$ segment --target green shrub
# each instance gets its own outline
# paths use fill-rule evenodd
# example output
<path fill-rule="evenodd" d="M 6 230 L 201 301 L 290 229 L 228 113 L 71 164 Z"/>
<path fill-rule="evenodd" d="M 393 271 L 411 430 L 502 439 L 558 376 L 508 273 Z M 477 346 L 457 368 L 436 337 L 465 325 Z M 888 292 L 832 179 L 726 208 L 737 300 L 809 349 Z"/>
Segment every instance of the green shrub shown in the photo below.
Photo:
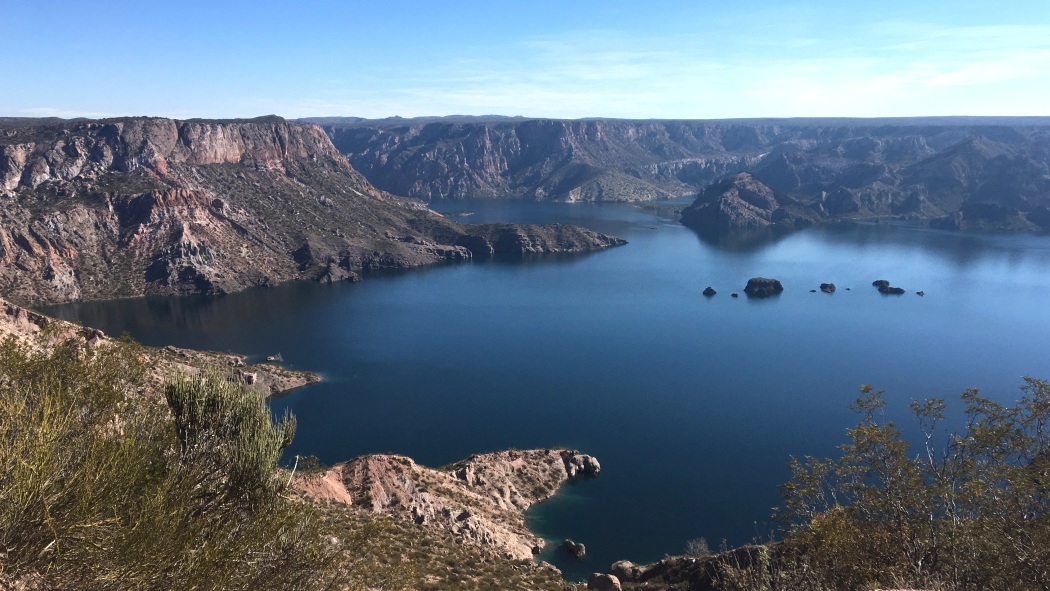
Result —
<path fill-rule="evenodd" d="M 894 424 L 879 420 L 885 403 L 880 393 L 866 386 L 855 406 L 863 419 L 848 431 L 850 442 L 842 446 L 842 458 L 792 461 L 793 479 L 784 487 L 785 508 L 781 515 L 790 524 L 780 563 L 792 582 L 784 588 L 848 589 L 900 587 L 1013 590 L 1050 588 L 1050 386 L 1044 381 L 1026 378 L 1021 398 L 1014 407 L 1003 406 L 971 390 L 962 395 L 968 421 L 963 435 L 940 433 L 946 405 L 938 398 L 911 405 L 925 438 L 911 447 Z"/>
<path fill-rule="evenodd" d="M 281 450 L 291 441 L 295 421 L 290 416 L 274 425 L 262 399 L 253 392 L 214 375 L 176 380 L 165 389 L 171 412 L 155 397 L 141 395 L 144 373 L 141 350 L 131 343 L 108 344 L 94 349 L 70 342 L 51 348 L 24 346 L 9 339 L 0 344 L 0 575 L 9 578 L 38 573 L 50 588 L 88 589 L 275 589 L 358 588 L 360 581 L 350 580 L 340 538 L 331 537 L 316 506 L 290 498 L 276 469 Z"/>

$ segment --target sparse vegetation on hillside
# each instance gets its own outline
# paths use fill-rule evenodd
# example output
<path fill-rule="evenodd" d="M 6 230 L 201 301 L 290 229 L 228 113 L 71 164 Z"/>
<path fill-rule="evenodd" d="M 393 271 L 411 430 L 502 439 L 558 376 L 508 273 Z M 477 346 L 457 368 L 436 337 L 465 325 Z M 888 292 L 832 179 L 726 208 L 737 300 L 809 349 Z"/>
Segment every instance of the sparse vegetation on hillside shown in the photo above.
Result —
<path fill-rule="evenodd" d="M 144 369 L 136 346 L 130 343 L 106 344 L 95 348 L 71 341 L 53 348 L 34 347 L 6 339 L 0 346 L 0 588 L 16 580 L 50 589 L 352 589 L 396 580 L 398 569 L 379 566 L 371 558 L 371 528 L 339 529 L 314 505 L 297 500 L 285 488 L 287 476 L 278 473 L 277 458 L 295 430 L 292 419 L 273 424 L 268 410 L 257 393 L 213 375 L 175 380 L 166 388 L 170 409 L 155 397 L 142 395 Z"/>
<path fill-rule="evenodd" d="M 860 424 L 848 430 L 849 439 L 839 460 L 809 458 L 792 462 L 793 479 L 784 486 L 785 506 L 781 513 L 789 527 L 784 543 L 775 547 L 777 559 L 745 568 L 729 568 L 722 577 L 723 589 L 837 589 L 911 588 L 965 590 L 1021 590 L 1050 588 L 1050 384 L 1026 377 L 1018 403 L 1009 408 L 970 390 L 962 395 L 967 421 L 963 434 L 941 433 L 946 404 L 937 398 L 911 404 L 925 439 L 910 445 L 897 426 L 880 418 L 885 402 L 880 392 L 865 386 L 854 407 L 861 415 Z"/>

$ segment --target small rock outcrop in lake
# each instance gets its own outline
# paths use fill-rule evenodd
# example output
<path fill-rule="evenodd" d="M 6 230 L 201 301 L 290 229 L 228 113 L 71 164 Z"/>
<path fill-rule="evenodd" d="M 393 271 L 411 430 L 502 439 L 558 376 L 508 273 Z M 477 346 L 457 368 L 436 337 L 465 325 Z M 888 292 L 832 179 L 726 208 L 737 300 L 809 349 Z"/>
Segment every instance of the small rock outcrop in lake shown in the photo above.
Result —
<path fill-rule="evenodd" d="M 587 589 L 598 591 L 621 591 L 622 587 L 618 578 L 614 575 L 598 573 L 594 573 L 588 578 Z"/>
<path fill-rule="evenodd" d="M 739 294 L 735 292 L 733 292 L 732 294 L 731 292 L 731 297 L 734 298 L 738 298 L 739 296 Z"/>
<path fill-rule="evenodd" d="M 832 283 L 821 283 L 819 287 L 820 291 L 827 293 L 834 293 L 836 290 L 836 286 Z"/>
<path fill-rule="evenodd" d="M 889 281 L 881 279 L 879 280 L 873 281 L 872 285 L 877 288 L 880 293 L 890 295 L 901 295 L 906 292 L 903 288 L 891 286 Z"/>
<path fill-rule="evenodd" d="M 784 289 L 780 281 L 776 279 L 756 277 L 749 279 L 743 291 L 750 297 L 769 297 L 781 293 Z"/>
<path fill-rule="evenodd" d="M 717 292 L 711 287 L 709 286 L 703 291 L 703 295 L 709 297 L 716 295 Z"/>
<path fill-rule="evenodd" d="M 586 555 L 586 548 L 584 544 L 575 542 L 570 539 L 565 539 L 563 545 L 563 546 L 568 553 L 579 560 L 585 559 Z"/>

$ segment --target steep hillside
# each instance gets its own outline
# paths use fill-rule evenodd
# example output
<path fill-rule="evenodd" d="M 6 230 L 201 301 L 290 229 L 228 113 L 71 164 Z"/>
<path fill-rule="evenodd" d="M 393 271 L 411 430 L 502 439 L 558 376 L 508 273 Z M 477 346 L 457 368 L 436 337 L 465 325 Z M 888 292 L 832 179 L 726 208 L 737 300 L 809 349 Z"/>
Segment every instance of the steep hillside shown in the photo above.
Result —
<path fill-rule="evenodd" d="M 323 127 L 338 148 L 377 188 L 426 200 L 465 198 L 519 198 L 576 201 L 637 201 L 694 195 L 721 179 L 746 171 L 774 192 L 779 206 L 792 213 L 780 222 L 844 218 L 885 217 L 931 220 L 942 226 L 1032 230 L 1050 229 L 1050 124 L 1047 118 L 962 118 L 820 119 L 689 121 L 445 119 L 323 120 Z"/>
<path fill-rule="evenodd" d="M 0 293 L 25 304 L 148 294 L 222 293 L 299 278 L 328 280 L 351 279 L 363 269 L 411 266 L 468 259 L 475 253 L 573 251 L 589 250 L 622 243 L 616 239 L 579 229 L 560 226 L 461 226 L 428 211 L 423 204 L 378 191 L 349 165 L 320 127 L 270 117 L 251 120 L 211 121 L 140 118 L 52 123 L 6 121 L 0 135 Z"/>
<path fill-rule="evenodd" d="M 667 198 L 695 192 L 696 187 L 753 163 L 760 152 L 744 147 L 726 150 L 725 144 L 736 147 L 740 144 L 737 128 L 716 129 L 690 122 L 638 122 L 611 120 L 540 120 L 475 122 L 405 120 L 404 124 L 367 122 L 329 123 L 324 126 L 334 143 L 373 184 L 389 191 L 423 199 L 502 197 L 580 201 L 637 201 Z"/>

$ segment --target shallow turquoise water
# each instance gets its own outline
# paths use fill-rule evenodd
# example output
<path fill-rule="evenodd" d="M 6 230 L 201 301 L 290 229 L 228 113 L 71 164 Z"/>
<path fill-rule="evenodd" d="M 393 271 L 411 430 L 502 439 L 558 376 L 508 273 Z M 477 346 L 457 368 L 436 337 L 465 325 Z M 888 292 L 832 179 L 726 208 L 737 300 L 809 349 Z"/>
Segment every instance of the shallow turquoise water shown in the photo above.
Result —
<path fill-rule="evenodd" d="M 581 564 L 558 552 L 544 555 L 575 578 L 606 569 L 614 560 L 650 561 L 682 551 L 688 539 L 705 536 L 712 547 L 770 536 L 769 518 L 791 455 L 833 454 L 853 416 L 847 408 L 862 383 L 887 390 L 891 417 L 906 420 L 907 401 L 930 395 L 956 400 L 962 389 L 975 386 L 1002 400 L 1013 400 L 1024 374 L 1050 378 L 1050 241 L 1047 237 L 972 235 L 884 225 L 835 225 L 750 242 L 703 239 L 668 218 L 629 206 L 477 202 L 456 202 L 444 210 L 476 212 L 462 221 L 571 222 L 625 237 L 630 245 L 584 255 L 499 258 L 371 276 L 359 284 L 294 284 L 219 297 L 157 298 L 67 305 L 46 310 L 117 334 L 126 331 L 141 342 L 244 352 L 258 358 L 280 351 L 289 366 L 322 372 L 327 381 L 273 401 L 275 411 L 291 408 L 299 417 L 299 432 L 290 453 L 313 453 L 328 463 L 371 452 L 397 452 L 435 466 L 496 449 L 568 446 L 596 455 L 604 467 L 600 479 L 575 483 L 528 514 L 533 529 L 556 543 L 569 536 L 588 545 L 588 559 Z M 775 299 L 748 300 L 741 290 L 751 276 L 779 277 L 787 289 Z M 883 296 L 870 285 L 881 277 L 909 290 L 905 296 Z M 827 280 L 839 286 L 834 295 L 808 292 Z M 699 294 L 709 284 L 720 293 L 709 300 Z"/>

